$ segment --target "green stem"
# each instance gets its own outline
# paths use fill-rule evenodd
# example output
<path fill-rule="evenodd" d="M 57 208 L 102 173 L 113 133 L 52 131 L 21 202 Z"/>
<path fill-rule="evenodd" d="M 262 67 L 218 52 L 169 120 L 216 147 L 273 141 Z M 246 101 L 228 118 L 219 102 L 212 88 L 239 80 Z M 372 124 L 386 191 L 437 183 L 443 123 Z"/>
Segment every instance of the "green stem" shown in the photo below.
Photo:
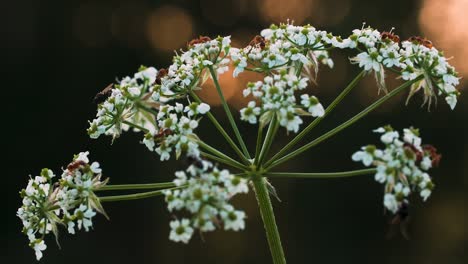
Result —
<path fill-rule="evenodd" d="M 124 195 L 110 196 L 99 197 L 100 202 L 113 202 L 118 201 L 133 200 L 149 198 L 151 197 L 163 195 L 165 191 L 169 190 L 173 190 L 185 188 L 187 186 L 181 186 L 173 188 L 172 188 L 154 191 L 146 192 L 131 194 Z"/>
<path fill-rule="evenodd" d="M 255 153 L 254 164 L 258 164 L 258 161 L 262 145 L 263 130 L 263 126 L 260 124 L 258 128 L 257 134 L 256 149 Z"/>
<path fill-rule="evenodd" d="M 112 185 L 108 185 L 104 186 L 99 189 L 95 190 L 98 191 L 104 191 L 125 190 L 130 190 L 149 189 L 153 189 L 168 188 L 175 187 L 175 184 L 171 182 L 161 182 L 163 183 L 158 183 L 138 184 L 130 184 Z"/>
<path fill-rule="evenodd" d="M 391 98 L 401 92 L 406 88 L 410 86 L 414 83 L 425 77 L 421 75 L 416 78 L 416 79 L 406 82 L 393 90 L 378 100 L 356 115 L 345 122 L 326 133 L 305 145 L 277 160 L 265 169 L 267 171 L 292 158 L 317 145 L 323 141 L 331 137 L 354 123 L 359 120 Z"/>
<path fill-rule="evenodd" d="M 237 146 L 230 136 L 227 133 L 224 129 L 211 112 L 207 112 L 206 114 L 207 116 L 213 124 L 218 130 L 228 143 L 241 159 L 243 163 L 247 164 L 251 164 L 250 163 L 239 148 Z M 193 99 L 199 103 L 202 103 L 202 100 L 192 91 L 189 92 Z"/>
<path fill-rule="evenodd" d="M 200 140 L 197 141 L 197 142 L 200 146 L 201 147 L 208 151 L 217 156 L 221 159 L 225 161 L 235 165 L 235 167 L 236 167 L 242 170 L 246 170 L 247 168 L 246 166 L 233 159 L 211 146 Z"/>
<path fill-rule="evenodd" d="M 270 149 L 271 145 L 276 134 L 279 126 L 279 123 L 276 114 L 274 114 L 269 126 L 262 148 L 260 152 L 258 160 L 256 164 L 257 165 L 261 165 L 265 157 L 268 153 Z"/>
<path fill-rule="evenodd" d="M 266 168 L 279 158 L 284 155 L 287 151 L 293 147 L 305 136 L 316 126 L 330 113 L 334 110 L 334 109 L 346 96 L 359 82 L 365 75 L 365 71 L 361 71 L 348 85 L 334 100 L 331 104 L 327 107 L 323 116 L 317 118 L 312 122 L 295 137 L 285 146 L 278 152 L 268 161 L 265 164 Z"/>
<path fill-rule="evenodd" d="M 124 120 L 122 123 L 126 124 L 132 127 L 140 130 L 144 132 L 145 133 L 149 132 L 147 131 L 149 130 L 141 126 L 128 121 Z"/>
<path fill-rule="evenodd" d="M 232 114 L 226 101 L 217 78 L 217 75 L 215 71 L 212 66 L 208 66 L 208 68 L 211 74 L 214 83 L 221 100 L 222 104 L 230 123 L 234 131 L 236 137 L 239 142 L 244 155 L 247 159 L 251 158 L 246 146 L 240 133 Z"/>
<path fill-rule="evenodd" d="M 317 178 L 321 179 L 322 178 L 326 179 L 331 178 L 340 178 L 356 176 L 363 175 L 373 174 L 377 171 L 374 167 L 369 169 L 365 169 L 349 171 L 340 172 L 318 173 L 300 173 L 278 172 L 269 172 L 266 176 L 273 178 Z"/>
<path fill-rule="evenodd" d="M 272 258 L 274 264 L 285 264 L 286 262 L 285 256 L 283 250 L 279 233 L 276 223 L 273 208 L 265 181 L 266 179 L 259 177 L 252 179 L 260 211 L 263 221 Z"/>
<path fill-rule="evenodd" d="M 239 163 L 233 163 L 233 162 L 222 158 L 205 152 L 201 151 L 201 155 L 211 160 L 213 160 L 224 164 L 240 170 L 243 171 L 245 171 L 245 166 Z"/>

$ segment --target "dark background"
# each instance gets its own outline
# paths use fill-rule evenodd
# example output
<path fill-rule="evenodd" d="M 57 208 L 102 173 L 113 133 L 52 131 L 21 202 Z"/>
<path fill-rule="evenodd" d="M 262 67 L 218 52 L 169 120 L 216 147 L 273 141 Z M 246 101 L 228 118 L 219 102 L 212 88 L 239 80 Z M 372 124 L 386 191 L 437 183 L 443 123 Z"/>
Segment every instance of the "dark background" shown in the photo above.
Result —
<path fill-rule="evenodd" d="M 8 194 L 2 212 L 7 221 L 2 237 L 5 243 L 2 263 L 35 263 L 34 253 L 27 245 L 27 238 L 20 233 L 21 224 L 15 213 L 21 202 L 17 192 L 25 186 L 29 175 L 36 175 L 42 167 L 48 167 L 57 172 L 70 161 L 74 153 L 90 149 L 92 159 L 99 160 L 113 184 L 167 181 L 171 179 L 174 171 L 182 168 L 181 162 L 172 161 L 162 164 L 139 143 L 141 136 L 130 133 L 125 134 L 111 146 L 109 137 L 91 141 L 86 134 L 87 122 L 95 116 L 94 95 L 117 77 L 133 74 L 141 64 L 162 67 L 169 65 L 173 49 L 183 48 L 187 41 L 199 35 L 231 35 L 235 44 L 244 45 L 263 28 L 271 23 L 294 19 L 297 24 L 309 23 L 337 34 L 346 35 L 364 21 L 383 31 L 395 26 L 403 40 L 413 35 L 427 36 L 450 57 L 462 75 L 468 74 L 468 20 L 466 16 L 468 0 L 437 1 L 308 0 L 154 1 L 43 1 L 4 1 L 0 10 L 2 82 L 3 123 L 2 128 L 2 163 L 3 193 Z M 421 97 L 417 95 L 407 107 L 404 103 L 405 97 L 396 98 L 345 131 L 284 166 L 280 170 L 312 172 L 349 170 L 362 167 L 350 160 L 350 155 L 361 146 L 379 140 L 370 130 L 389 123 L 399 129 L 413 125 L 421 129 L 424 142 L 435 144 L 443 154 L 441 166 L 431 172 L 437 187 L 428 202 L 413 202 L 409 227 L 411 239 L 406 241 L 397 231 L 393 238 L 387 239 L 389 218 L 383 215 L 381 186 L 370 177 L 360 177 L 337 180 L 273 180 L 283 202 L 274 202 L 278 224 L 289 263 L 468 263 L 468 179 L 467 94 L 462 92 L 457 108 L 452 112 L 442 100 L 430 113 L 420 107 Z M 236 199 L 233 204 L 247 212 L 247 229 L 243 232 L 216 232 L 194 237 L 188 246 L 168 241 L 170 215 L 165 208 L 161 198 L 105 204 L 110 221 L 101 216 L 94 218 L 95 231 L 71 236 L 62 231 L 60 251 L 51 238 L 42 263 L 270 263 L 270 257 L 260 217 L 252 192 Z M 342 122 L 377 98 L 375 83 L 370 75 L 312 134 L 311 139 Z M 335 55 L 335 70 L 322 69 L 319 78 L 319 87 L 311 88 L 326 106 L 357 72 L 357 67 L 348 65 L 347 54 L 338 51 Z M 226 94 L 233 106 L 239 107 L 241 83 L 225 78 Z M 227 150 L 207 121 L 197 132 L 211 143 Z M 254 128 L 242 123 L 242 129 L 250 146 L 254 145 L 255 133 Z M 286 143 L 286 136 L 283 132 L 276 138 L 275 149 Z M 208 87 L 204 96 L 214 104 Z M 397 82 L 388 81 L 393 87 Z"/>

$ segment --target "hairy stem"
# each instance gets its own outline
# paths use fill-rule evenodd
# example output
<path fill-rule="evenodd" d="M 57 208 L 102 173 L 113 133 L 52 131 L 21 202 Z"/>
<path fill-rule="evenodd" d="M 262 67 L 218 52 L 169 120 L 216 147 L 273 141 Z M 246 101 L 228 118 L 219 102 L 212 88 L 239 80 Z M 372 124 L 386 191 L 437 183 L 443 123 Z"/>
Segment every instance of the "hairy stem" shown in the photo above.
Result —
<path fill-rule="evenodd" d="M 325 113 L 322 117 L 318 117 L 305 128 L 298 134 L 286 145 L 278 152 L 267 162 L 265 164 L 266 168 L 279 158 L 284 155 L 287 151 L 293 147 L 305 136 L 316 126 L 329 114 L 334 110 L 334 109 L 346 96 L 359 82 L 363 77 L 365 75 L 365 71 L 361 71 L 348 85 L 334 100 L 330 105 L 326 108 Z"/>
<path fill-rule="evenodd" d="M 374 174 L 377 170 L 375 168 L 371 168 L 369 169 L 365 169 L 349 171 L 339 172 L 316 173 L 301 173 L 279 172 L 269 172 L 266 176 L 273 178 L 313 178 L 318 179 L 341 178 L 348 177 L 364 175 Z"/>
<path fill-rule="evenodd" d="M 239 148 L 238 147 L 233 140 L 227 133 L 222 126 L 210 111 L 206 113 L 207 116 L 220 133 L 226 140 L 231 147 L 241 159 L 243 163 L 247 164 L 251 164 L 250 163 Z M 202 103 L 202 100 L 192 91 L 190 91 L 190 95 L 191 95 L 193 99 L 199 103 Z"/>
<path fill-rule="evenodd" d="M 414 80 L 408 81 L 396 88 L 392 91 L 378 100 L 356 115 L 333 129 L 305 145 L 288 154 L 272 163 L 271 165 L 266 168 L 267 171 L 277 166 L 282 163 L 291 159 L 309 149 L 315 146 L 338 133 L 339 132 L 348 127 L 368 114 L 374 110 L 385 102 L 389 99 L 401 92 L 406 88 L 410 86 L 414 83 L 425 77 L 421 75 Z"/>
<path fill-rule="evenodd" d="M 229 121 L 234 131 L 236 137 L 239 142 L 240 145 L 244 155 L 247 159 L 250 159 L 250 155 L 245 144 L 237 126 L 233 116 L 225 99 L 219 83 L 217 77 L 217 75 L 215 71 L 212 66 L 209 66 L 208 68 L 212 77 L 214 83 L 218 93 L 221 100 L 222 105 L 225 111 Z"/>
<path fill-rule="evenodd" d="M 261 177 L 257 177 L 253 179 L 253 183 L 260 211 L 263 221 L 272 258 L 274 264 L 285 264 L 286 261 L 280 238 L 279 232 L 276 224 L 275 217 L 272 205 L 266 184 L 265 179 Z"/>

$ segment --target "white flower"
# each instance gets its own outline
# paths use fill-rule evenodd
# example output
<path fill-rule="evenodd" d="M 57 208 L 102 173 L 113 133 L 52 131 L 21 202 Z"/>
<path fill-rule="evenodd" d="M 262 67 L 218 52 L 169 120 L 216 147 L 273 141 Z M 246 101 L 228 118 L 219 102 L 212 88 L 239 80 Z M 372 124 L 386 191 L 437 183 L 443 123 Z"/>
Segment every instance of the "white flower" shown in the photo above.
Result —
<path fill-rule="evenodd" d="M 422 160 L 420 164 L 420 165 L 423 170 L 427 170 L 431 168 L 432 166 L 432 160 L 427 156 L 425 156 Z"/>
<path fill-rule="evenodd" d="M 383 134 L 382 135 L 380 139 L 385 144 L 391 144 L 395 139 L 399 138 L 399 133 L 396 131 L 389 131 Z"/>
<path fill-rule="evenodd" d="M 241 117 L 241 121 L 242 120 L 249 122 L 250 124 L 254 124 L 257 123 L 257 117 L 260 113 L 261 108 L 257 107 L 255 101 L 250 101 L 247 106 L 247 107 L 240 110 Z"/>
<path fill-rule="evenodd" d="M 377 72 L 379 72 L 381 69 L 380 63 L 382 59 L 382 57 L 380 56 L 375 48 L 373 48 L 368 51 L 370 52 L 363 52 L 359 54 L 355 57 L 351 59 L 351 62 L 356 63 L 358 63 L 360 68 L 361 67 L 365 69 L 363 70 L 369 71 L 373 70 Z"/>
<path fill-rule="evenodd" d="M 74 160 L 79 161 L 81 161 L 85 163 L 89 163 L 89 157 L 88 159 L 89 152 L 87 151 L 85 152 L 81 152 L 78 154 L 76 159 Z"/>
<path fill-rule="evenodd" d="M 224 229 L 227 230 L 239 231 L 245 228 L 245 220 L 244 222 L 245 217 L 245 213 L 242 211 L 237 211 L 232 208 L 232 206 L 226 206 L 226 210 L 221 212 L 221 216 L 224 222 Z"/>
<path fill-rule="evenodd" d="M 157 71 L 154 67 L 149 67 L 145 69 L 137 73 L 136 73 L 134 77 L 140 79 L 147 79 L 149 82 L 151 84 L 155 82 L 157 75 L 158 72 Z"/>
<path fill-rule="evenodd" d="M 384 203 L 385 207 L 393 213 L 395 213 L 398 211 L 399 207 L 398 203 L 394 195 L 392 194 L 387 193 L 384 197 Z"/>
<path fill-rule="evenodd" d="M 301 103 L 303 106 L 308 108 L 308 112 L 309 112 L 315 117 L 320 117 L 324 116 L 325 112 L 325 110 L 318 100 L 315 96 L 310 96 L 310 98 L 307 94 L 303 94 L 302 96 L 301 94 Z"/>
<path fill-rule="evenodd" d="M 404 141 L 415 146 L 415 147 L 419 149 L 421 145 L 421 139 L 419 136 L 415 134 L 414 130 L 410 129 L 404 129 Z"/>
<path fill-rule="evenodd" d="M 279 113 L 280 121 L 280 125 L 284 127 L 289 131 L 292 131 L 296 133 L 298 132 L 300 124 L 304 123 L 303 122 L 302 119 L 298 116 L 294 114 L 293 110 L 281 108 Z"/>
<path fill-rule="evenodd" d="M 198 105 L 197 108 L 198 113 L 202 114 L 206 114 L 210 109 L 210 106 L 209 105 L 205 103 L 202 103 Z"/>
<path fill-rule="evenodd" d="M 423 201 L 427 201 L 427 200 L 431 194 L 431 191 L 428 189 L 423 189 L 420 193 L 420 194 L 423 199 Z"/>
<path fill-rule="evenodd" d="M 452 110 L 454 109 L 457 103 L 457 96 L 455 94 L 451 94 L 446 97 L 445 98 L 446 101 L 449 105 Z"/>
<path fill-rule="evenodd" d="M 369 166 L 373 163 L 374 157 L 378 157 L 382 156 L 382 151 L 379 150 L 375 148 L 375 146 L 370 145 L 368 146 L 360 148 L 363 150 L 355 152 L 352 156 L 352 160 L 355 161 L 362 161 L 365 166 Z"/>
<path fill-rule="evenodd" d="M 47 247 L 44 241 L 45 240 L 41 240 L 34 242 L 34 246 L 33 248 L 35 251 L 36 259 L 39 261 L 43 256 L 43 255 L 42 251 L 46 250 Z"/>
<path fill-rule="evenodd" d="M 227 191 L 233 195 L 240 193 L 248 193 L 248 189 L 247 182 L 246 180 L 239 177 L 233 176 L 229 177 L 224 181 L 225 186 L 229 190 Z"/>
<path fill-rule="evenodd" d="M 170 222 L 171 231 L 170 234 L 169 239 L 173 241 L 178 242 L 188 243 L 193 233 L 193 228 L 188 224 L 190 224 L 190 220 L 184 218 L 180 221 L 178 220 L 174 220 Z"/>

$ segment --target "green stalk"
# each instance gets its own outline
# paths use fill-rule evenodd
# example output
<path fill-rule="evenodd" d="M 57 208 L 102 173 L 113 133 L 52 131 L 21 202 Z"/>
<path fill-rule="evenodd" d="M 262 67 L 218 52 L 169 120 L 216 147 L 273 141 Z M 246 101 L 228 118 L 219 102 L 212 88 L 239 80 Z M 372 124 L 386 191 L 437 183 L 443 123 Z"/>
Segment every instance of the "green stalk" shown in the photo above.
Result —
<path fill-rule="evenodd" d="M 269 166 L 265 170 L 267 171 L 275 167 L 284 162 L 289 160 L 298 155 L 320 143 L 325 140 L 333 136 L 344 129 L 348 127 L 365 116 L 369 113 L 374 110 L 385 102 L 389 99 L 401 92 L 406 88 L 410 86 L 414 83 L 425 77 L 421 75 L 416 78 L 416 79 L 406 82 L 393 90 L 389 93 L 382 97 L 378 100 L 356 115 L 345 122 L 326 133 L 314 140 L 279 159 L 274 162 Z"/>
<path fill-rule="evenodd" d="M 286 261 L 280 238 L 279 232 L 276 224 L 275 217 L 272 205 L 264 177 L 257 177 L 252 180 L 254 187 L 260 211 L 266 232 L 268 242 L 272 258 L 274 264 L 285 264 Z"/>
<path fill-rule="evenodd" d="M 279 126 L 279 123 L 276 114 L 274 114 L 269 126 L 261 151 L 257 162 L 256 165 L 262 165 L 262 163 L 265 157 L 269 152 L 271 145 L 276 134 Z"/>
<path fill-rule="evenodd" d="M 365 75 L 365 71 L 361 71 L 348 85 L 334 100 L 331 104 L 327 107 L 323 116 L 317 118 L 312 122 L 298 134 L 285 146 L 278 152 L 268 161 L 265 164 L 266 168 L 279 158 L 284 155 L 287 151 L 293 147 L 305 136 L 316 126 L 330 113 L 334 110 L 334 109 L 359 82 Z"/>
<path fill-rule="evenodd" d="M 158 183 L 138 184 L 131 184 L 111 185 L 106 185 L 96 190 L 97 191 L 105 191 L 124 190 L 130 190 L 149 189 L 153 189 L 168 188 L 175 187 L 175 184 L 171 182 L 161 182 L 163 183 Z"/>
<path fill-rule="evenodd" d="M 221 134 L 226 140 L 231 147 L 237 154 L 241 159 L 243 163 L 247 164 L 251 164 L 250 163 L 239 148 L 237 146 L 230 136 L 227 133 L 224 129 L 211 112 L 207 112 L 206 114 L 207 116 L 213 124 L 218 130 Z M 193 99 L 199 103 L 202 103 L 202 100 L 192 91 L 189 92 Z"/>
<path fill-rule="evenodd" d="M 247 168 L 246 166 L 233 159 L 211 146 L 200 140 L 197 141 L 197 142 L 200 146 L 201 147 L 208 151 L 217 156 L 221 159 L 225 161 L 232 163 L 230 164 L 235 164 L 236 166 L 237 167 L 242 170 L 246 170 Z"/>
<path fill-rule="evenodd" d="M 140 130 L 144 132 L 145 133 L 149 132 L 147 131 L 149 130 L 141 126 L 128 121 L 124 120 L 122 123 L 126 124 L 132 127 Z"/>
<path fill-rule="evenodd" d="M 239 131 L 235 121 L 227 103 L 225 99 L 219 83 L 217 77 L 216 73 L 213 68 L 212 66 L 208 66 L 211 75 L 216 88 L 219 95 L 224 109 L 231 125 L 234 131 L 236 137 L 239 142 L 244 155 L 247 159 L 251 159 L 250 155 Z"/>
<path fill-rule="evenodd" d="M 201 155 L 211 160 L 213 160 L 224 164 L 240 170 L 242 171 L 246 171 L 245 166 L 239 163 L 233 163 L 233 162 L 222 158 L 205 152 L 201 151 Z"/>
<path fill-rule="evenodd" d="M 173 188 L 172 188 L 154 191 L 146 192 L 131 194 L 124 195 L 110 196 L 99 197 L 100 202 L 113 202 L 118 201 L 133 200 L 149 198 L 151 197 L 163 195 L 164 191 L 171 190 L 181 189 L 187 187 L 185 186 L 181 186 Z"/>
<path fill-rule="evenodd" d="M 373 174 L 377 171 L 374 167 L 369 169 L 365 169 L 349 171 L 340 172 L 320 173 L 300 173 L 278 172 L 269 172 L 266 176 L 273 178 L 306 178 L 310 179 L 314 178 L 323 179 L 336 178 L 340 178 L 356 176 L 364 175 Z"/>
<path fill-rule="evenodd" d="M 254 164 L 258 164 L 258 161 L 262 145 L 263 130 L 263 126 L 260 124 L 258 128 L 257 134 L 256 149 L 255 153 Z"/>

